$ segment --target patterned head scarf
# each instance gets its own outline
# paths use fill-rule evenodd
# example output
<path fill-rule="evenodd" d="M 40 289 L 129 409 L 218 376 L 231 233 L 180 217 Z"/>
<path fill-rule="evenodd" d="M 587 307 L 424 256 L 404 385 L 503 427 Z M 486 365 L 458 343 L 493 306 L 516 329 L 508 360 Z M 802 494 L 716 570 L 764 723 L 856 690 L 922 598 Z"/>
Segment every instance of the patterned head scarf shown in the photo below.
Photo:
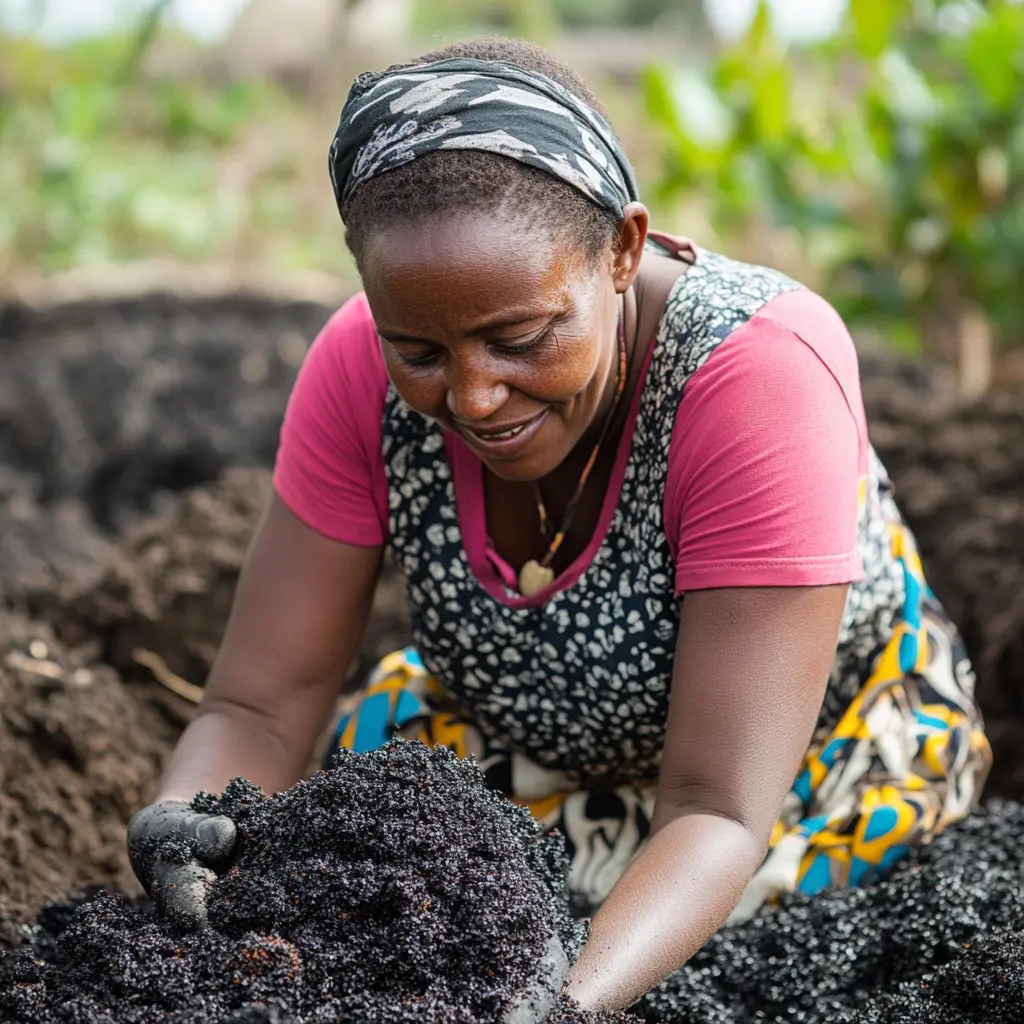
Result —
<path fill-rule="evenodd" d="M 549 77 L 504 62 L 463 59 L 449 59 L 358 76 L 344 106 L 330 152 L 329 167 L 337 205 L 341 211 L 356 188 L 370 178 L 394 169 L 429 152 L 447 150 L 480 150 L 510 158 L 559 178 L 621 219 L 625 205 L 639 197 L 633 170 L 610 124 L 597 112 Z"/>

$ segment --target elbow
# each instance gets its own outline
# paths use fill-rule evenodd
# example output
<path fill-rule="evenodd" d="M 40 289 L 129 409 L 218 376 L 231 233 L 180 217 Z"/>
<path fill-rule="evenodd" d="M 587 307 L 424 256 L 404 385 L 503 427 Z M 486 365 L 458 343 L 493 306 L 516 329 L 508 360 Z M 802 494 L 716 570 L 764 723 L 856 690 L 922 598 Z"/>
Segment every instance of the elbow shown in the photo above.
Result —
<path fill-rule="evenodd" d="M 744 801 L 733 794 L 722 791 L 721 787 L 693 781 L 667 783 L 663 780 L 659 790 L 652 822 L 652 834 L 672 821 L 684 817 L 695 816 L 719 821 L 723 830 L 733 833 L 737 840 L 750 848 L 751 855 L 759 862 L 767 850 L 775 820 L 766 821 L 764 813 L 758 814 Z"/>

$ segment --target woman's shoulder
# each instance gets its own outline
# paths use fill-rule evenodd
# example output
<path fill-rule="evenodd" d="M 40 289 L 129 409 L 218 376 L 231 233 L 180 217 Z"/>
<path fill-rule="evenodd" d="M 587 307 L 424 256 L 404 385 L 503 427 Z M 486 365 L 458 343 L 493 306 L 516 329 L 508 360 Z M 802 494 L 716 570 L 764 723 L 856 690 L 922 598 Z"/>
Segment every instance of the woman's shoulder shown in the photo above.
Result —
<path fill-rule="evenodd" d="M 735 290 L 715 311 L 700 305 L 675 314 L 675 380 L 686 383 L 680 394 L 679 414 L 683 420 L 696 416 L 741 425 L 735 420 L 756 419 L 761 426 L 770 424 L 772 432 L 787 432 L 797 423 L 799 411 L 845 422 L 849 415 L 865 447 L 867 430 L 861 392 L 858 354 L 852 335 L 837 310 L 822 296 L 772 269 L 732 262 L 728 273 L 736 275 Z M 761 291 L 750 282 L 761 281 L 765 288 Z M 745 268 L 750 267 L 751 277 L 744 277 Z"/>
<path fill-rule="evenodd" d="M 332 314 L 314 340 L 303 362 L 289 400 L 285 425 L 312 430 L 319 423 L 328 434 L 342 423 L 357 433 L 371 439 L 380 432 L 382 413 L 386 399 L 388 380 L 374 323 L 365 296 L 361 293 L 354 296 Z"/>
<path fill-rule="evenodd" d="M 378 382 L 386 387 L 387 378 L 374 323 L 365 294 L 361 292 L 353 296 L 331 315 L 314 341 L 307 359 L 316 360 L 325 371 L 341 373 L 349 381 L 357 380 L 367 383 Z"/>
<path fill-rule="evenodd" d="M 387 535 L 387 489 L 381 452 L 381 418 L 388 383 L 373 323 L 365 297 L 357 294 L 331 316 L 318 335 L 305 358 L 285 411 L 273 480 L 278 494 L 296 516 L 316 531 L 345 543 L 374 546 L 384 543 Z"/>
<path fill-rule="evenodd" d="M 726 341 L 729 349 L 744 341 L 755 361 L 777 357 L 779 343 L 805 344 L 825 362 L 856 376 L 858 371 L 855 344 L 843 319 L 827 299 L 784 272 L 771 267 L 742 261 L 701 247 L 688 239 L 659 233 L 654 237 L 663 253 L 666 248 L 690 264 L 666 302 L 661 325 L 663 331 L 681 342 L 679 355 L 700 364 Z"/>
<path fill-rule="evenodd" d="M 854 340 L 843 318 L 825 297 L 805 287 L 783 292 L 765 303 L 752 319 L 755 325 L 761 323 L 781 331 L 808 346 L 827 362 L 839 359 L 856 367 L 857 355 Z"/>

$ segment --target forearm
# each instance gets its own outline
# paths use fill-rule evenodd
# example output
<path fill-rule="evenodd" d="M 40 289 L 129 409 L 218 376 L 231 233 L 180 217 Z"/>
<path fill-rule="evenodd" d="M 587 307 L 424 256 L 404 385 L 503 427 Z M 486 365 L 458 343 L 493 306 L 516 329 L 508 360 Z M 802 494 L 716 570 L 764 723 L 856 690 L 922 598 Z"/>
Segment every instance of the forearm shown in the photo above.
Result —
<path fill-rule="evenodd" d="M 190 799 L 199 791 L 219 793 L 233 778 L 244 777 L 269 793 L 281 791 L 295 783 L 305 771 L 315 737 L 307 727 L 291 733 L 271 714 L 223 701 L 205 702 L 199 713 L 182 735 L 160 780 L 157 799 Z"/>
<path fill-rule="evenodd" d="M 687 961 L 725 921 L 763 857 L 763 847 L 746 827 L 725 818 L 705 813 L 685 813 L 669 819 L 651 838 L 593 918 L 590 937 L 568 978 L 567 992 L 587 1009 L 611 1010 L 625 1008 Z"/>

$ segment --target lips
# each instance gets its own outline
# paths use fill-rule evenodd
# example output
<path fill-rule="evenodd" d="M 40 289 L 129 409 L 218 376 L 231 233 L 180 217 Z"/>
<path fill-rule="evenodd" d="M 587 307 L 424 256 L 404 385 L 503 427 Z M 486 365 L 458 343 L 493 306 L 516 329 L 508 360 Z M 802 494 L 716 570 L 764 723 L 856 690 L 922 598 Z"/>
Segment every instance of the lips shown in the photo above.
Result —
<path fill-rule="evenodd" d="M 546 418 L 548 410 L 544 411 L 529 420 L 503 427 L 473 428 L 461 423 L 456 424 L 459 433 L 470 445 L 479 451 L 495 457 L 513 457 L 520 452 L 538 431 Z"/>

